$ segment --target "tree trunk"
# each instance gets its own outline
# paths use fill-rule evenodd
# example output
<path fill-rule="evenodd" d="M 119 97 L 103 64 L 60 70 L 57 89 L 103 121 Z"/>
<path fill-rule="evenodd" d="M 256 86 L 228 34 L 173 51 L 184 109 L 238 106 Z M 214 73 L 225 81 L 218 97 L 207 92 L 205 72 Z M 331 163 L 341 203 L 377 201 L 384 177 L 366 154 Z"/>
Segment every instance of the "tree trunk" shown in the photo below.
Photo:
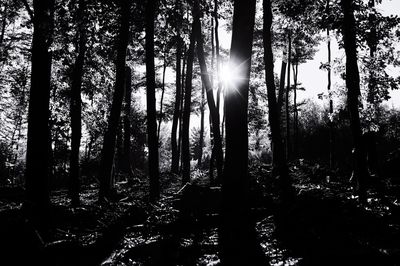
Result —
<path fill-rule="evenodd" d="M 249 218 L 249 202 L 248 151 L 248 118 L 247 120 L 249 84 L 253 37 L 256 0 L 234 0 L 234 6 L 231 49 L 230 54 L 230 66 L 239 66 L 234 68 L 237 70 L 235 83 L 227 90 L 225 98 L 226 110 L 226 154 L 224 172 L 222 184 L 222 204 L 220 233 L 221 255 L 221 262 L 225 265 L 260 265 L 259 257 L 254 254 L 259 248 L 255 241 L 255 230 Z"/>
<path fill-rule="evenodd" d="M 331 88 L 331 47 L 330 32 L 330 28 L 328 24 L 327 31 L 327 38 L 328 60 L 328 83 L 327 87 L 329 100 L 329 122 L 328 120 L 329 128 L 329 161 L 330 169 L 333 170 L 334 164 L 334 140 L 333 142 L 334 137 L 333 116 L 333 104 Z M 330 13 L 330 0 L 327 0 L 327 14 L 329 17 Z"/>
<path fill-rule="evenodd" d="M 346 80 L 348 108 L 350 113 L 350 124 L 353 137 L 355 167 L 354 172 L 354 177 L 357 183 L 357 188 L 360 202 L 365 202 L 366 198 L 366 193 L 365 180 L 368 176 L 366 165 L 366 159 L 364 146 L 362 142 L 362 134 L 358 109 L 359 103 L 358 98 L 360 94 L 360 80 L 357 59 L 357 49 L 355 27 L 355 20 L 353 10 L 353 0 L 341 0 L 341 4 L 344 15 L 343 28 L 343 38 L 346 57 Z"/>
<path fill-rule="evenodd" d="M 198 164 L 198 168 L 201 168 L 202 162 L 203 151 L 204 141 L 204 112 L 205 100 L 205 96 L 204 89 L 205 91 L 205 87 L 203 84 L 202 89 L 201 98 L 200 117 L 200 136 L 199 141 Z"/>
<path fill-rule="evenodd" d="M 51 71 L 52 55 L 49 49 L 52 43 L 54 22 L 53 20 L 54 12 L 54 0 L 33 0 L 35 16 L 33 22 L 34 30 L 32 44 L 32 58 L 31 85 L 29 102 L 28 121 L 27 146 L 25 180 L 26 178 L 26 197 L 27 203 L 30 203 L 40 208 L 45 207 L 50 203 L 49 199 L 48 182 L 49 154 L 48 146 L 49 140 L 49 118 L 50 114 L 49 109 Z"/>
<path fill-rule="evenodd" d="M 154 201 L 158 199 L 160 194 L 159 181 L 159 158 L 158 149 L 157 132 L 156 109 L 155 86 L 155 75 L 154 52 L 154 26 L 156 1 L 151 0 L 147 0 L 146 5 L 146 42 L 145 46 L 146 64 L 146 75 L 147 97 L 147 123 L 148 137 L 149 163 L 150 195 L 150 200 Z"/>
<path fill-rule="evenodd" d="M 289 161 L 291 155 L 291 151 L 290 132 L 290 108 L 289 104 L 290 86 L 291 86 L 290 82 L 290 78 L 291 72 L 290 74 L 291 62 L 291 44 L 292 46 L 291 38 L 291 34 L 289 31 L 288 36 L 288 51 L 287 72 L 287 85 L 285 102 L 286 106 L 286 157 Z"/>
<path fill-rule="evenodd" d="M 182 74 L 181 81 L 181 96 L 180 103 L 179 122 L 179 127 L 178 146 L 178 158 L 180 159 L 180 163 L 179 172 L 182 172 L 183 167 L 182 158 L 182 137 L 183 113 L 183 109 L 185 90 L 185 76 L 186 78 L 185 71 L 187 53 L 186 48 L 185 46 L 184 50 L 185 50 L 183 58 Z"/>
<path fill-rule="evenodd" d="M 126 65 L 125 70 L 125 85 L 124 108 L 124 118 L 123 122 L 124 132 L 124 138 L 123 136 L 124 142 L 123 146 L 124 148 L 124 153 L 123 157 L 124 163 L 123 162 L 124 167 L 124 171 L 128 174 L 130 178 L 133 178 L 133 170 L 131 156 L 131 122 L 130 118 L 131 114 L 131 98 L 132 88 L 131 83 L 132 75 L 132 71 L 130 67 Z"/>
<path fill-rule="evenodd" d="M 292 65 L 293 71 L 293 82 L 294 80 L 293 89 L 293 108 L 294 106 L 293 115 L 293 158 L 297 160 L 298 153 L 297 155 L 298 149 L 298 120 L 297 101 L 297 86 L 298 68 L 298 64 L 296 61 L 296 63 Z"/>
<path fill-rule="evenodd" d="M 182 160 L 183 170 L 182 183 L 184 184 L 190 181 L 190 158 L 189 135 L 190 122 L 191 104 L 192 81 L 193 69 L 193 63 L 194 57 L 196 24 L 194 21 L 192 24 L 192 32 L 191 32 L 189 48 L 187 52 L 187 67 L 186 72 L 185 93 L 184 106 L 182 122 Z"/>
<path fill-rule="evenodd" d="M 285 80 L 287 61 L 286 62 L 287 56 L 286 48 L 283 52 L 283 56 L 282 60 L 280 76 L 280 84 L 278 94 L 278 100 L 277 105 L 279 114 L 279 118 L 281 117 L 283 102 L 284 93 L 285 85 Z"/>
<path fill-rule="evenodd" d="M 71 91 L 70 113 L 71 117 L 71 143 L 70 166 L 70 176 L 69 195 L 71 199 L 71 205 L 76 206 L 80 204 L 79 193 L 80 188 L 79 183 L 80 172 L 79 157 L 79 153 L 81 137 L 81 90 L 83 74 L 83 70 L 86 48 L 85 12 L 85 0 L 79 0 L 78 20 L 79 18 L 78 24 L 79 44 L 77 50 L 79 51 L 75 62 L 73 71 Z"/>
<path fill-rule="evenodd" d="M 162 90 L 160 102 L 160 106 L 159 117 L 157 133 L 157 139 L 158 143 L 160 139 L 160 132 L 162 120 L 163 113 L 163 103 L 165 91 L 165 75 L 167 66 L 166 61 L 165 55 L 164 57 L 163 69 L 162 80 Z"/>
<path fill-rule="evenodd" d="M 125 86 L 125 65 L 127 50 L 129 39 L 129 32 L 130 0 L 119 0 L 120 18 L 120 26 L 118 35 L 117 48 L 116 71 L 116 76 L 115 87 L 111 109 L 108 121 L 108 126 L 104 136 L 103 146 L 101 156 L 101 161 L 99 175 L 100 184 L 99 199 L 102 200 L 109 197 L 110 195 L 112 184 L 112 172 L 115 150 L 116 137 L 119 123 Z"/>
<path fill-rule="evenodd" d="M 280 192 L 282 203 L 290 198 L 291 181 L 289 177 L 287 163 L 285 159 L 284 147 L 282 142 L 280 122 L 280 114 L 276 99 L 276 93 L 274 75 L 273 55 L 271 42 L 272 42 L 271 32 L 272 18 L 272 13 L 270 0 L 263 0 L 263 11 L 264 9 L 263 18 L 264 22 L 263 33 L 264 53 L 265 73 L 267 87 L 268 101 L 268 108 L 269 110 L 268 115 L 271 133 L 271 137 L 273 157 L 273 170 L 274 176 L 279 176 Z"/>
<path fill-rule="evenodd" d="M 177 141 L 177 132 L 179 120 L 179 116 L 181 111 L 180 107 L 181 97 L 181 65 L 182 45 L 182 41 L 179 35 L 179 28 L 177 28 L 178 34 L 177 39 L 176 62 L 176 87 L 175 100 L 173 118 L 171 133 L 171 143 L 172 155 L 171 172 L 177 174 L 179 170 L 179 153 Z"/>
<path fill-rule="evenodd" d="M 203 43 L 203 39 L 199 15 L 199 8 L 198 3 L 196 0 L 195 5 L 194 23 L 196 23 L 196 30 L 197 50 L 197 54 L 200 66 L 201 72 L 201 77 L 203 85 L 206 89 L 206 93 L 208 106 L 210 111 L 211 121 L 214 143 L 213 148 L 213 152 L 215 156 L 217 168 L 217 180 L 218 184 L 222 178 L 222 163 L 223 165 L 222 156 L 223 158 L 222 149 L 222 144 L 220 130 L 219 110 L 218 110 L 214 100 L 213 91 L 205 59 Z"/>

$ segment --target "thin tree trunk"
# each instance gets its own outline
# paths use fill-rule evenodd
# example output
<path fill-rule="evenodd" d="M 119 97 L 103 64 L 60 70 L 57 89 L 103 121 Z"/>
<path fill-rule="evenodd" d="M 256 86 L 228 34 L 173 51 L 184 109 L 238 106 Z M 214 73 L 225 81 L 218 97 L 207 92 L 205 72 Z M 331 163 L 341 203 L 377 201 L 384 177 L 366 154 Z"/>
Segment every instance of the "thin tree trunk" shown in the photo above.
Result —
<path fill-rule="evenodd" d="M 225 265 L 262 265 L 256 253 L 259 248 L 256 243 L 256 238 L 254 226 L 250 221 L 249 208 L 248 146 L 248 118 L 247 120 L 249 86 L 254 24 L 256 0 L 234 0 L 234 6 L 231 49 L 230 54 L 230 65 L 240 67 L 235 74 L 237 78 L 233 88 L 229 88 L 226 93 L 225 99 L 226 109 L 226 152 L 224 172 L 222 186 L 222 202 L 220 236 L 221 250 L 221 262 Z"/>
<path fill-rule="evenodd" d="M 185 94 L 183 115 L 182 132 L 182 162 L 183 168 L 182 183 L 184 184 L 190 181 L 190 158 L 189 135 L 190 122 L 191 104 L 192 83 L 193 67 L 194 54 L 195 44 L 195 31 L 196 23 L 193 22 L 192 25 L 192 32 L 191 32 L 189 48 L 187 52 L 187 68 L 186 73 Z"/>
<path fill-rule="evenodd" d="M 281 67 L 280 78 L 280 84 L 278 94 L 278 100 L 277 105 L 279 114 L 279 118 L 281 117 L 283 102 L 284 93 L 285 87 L 285 79 L 287 63 L 287 54 L 286 49 L 284 49 L 283 54 Z"/>
<path fill-rule="evenodd" d="M 280 192 L 282 202 L 289 200 L 291 195 L 290 194 L 291 182 L 289 177 L 287 164 L 285 157 L 284 147 L 282 142 L 280 120 L 280 114 L 276 99 L 276 92 L 274 78 L 273 51 L 272 53 L 271 36 L 272 14 L 270 0 L 263 0 L 263 9 L 264 11 L 263 16 L 264 23 L 263 32 L 264 52 L 264 56 L 268 101 L 268 108 L 269 110 L 268 115 L 271 133 L 273 160 L 273 168 L 274 176 L 279 176 Z"/>
<path fill-rule="evenodd" d="M 206 87 L 202 86 L 201 100 L 200 117 L 200 134 L 199 143 L 198 164 L 198 168 L 201 168 L 202 164 L 203 149 L 204 143 L 204 115 L 205 97 L 205 92 L 204 94 L 205 88 Z"/>
<path fill-rule="evenodd" d="M 34 28 L 32 46 L 32 57 L 31 85 L 29 102 L 28 121 L 27 146 L 25 179 L 26 181 L 26 197 L 27 203 L 30 203 L 40 208 L 45 207 L 50 203 L 48 185 L 49 151 L 48 149 L 50 133 L 49 126 L 49 119 L 50 115 L 49 108 L 52 55 L 50 51 L 53 35 L 54 0 L 33 0 L 35 16 L 33 23 Z"/>
<path fill-rule="evenodd" d="M 328 120 L 329 128 L 329 159 L 330 169 L 333 170 L 334 164 L 334 137 L 333 116 L 333 104 L 331 88 L 331 47 L 330 32 L 330 28 L 328 24 L 327 31 L 327 38 L 328 60 L 328 83 L 327 87 L 329 100 L 329 122 Z M 330 14 L 330 0 L 327 0 L 327 11 L 328 17 Z"/>
<path fill-rule="evenodd" d="M 360 94 L 360 80 L 357 59 L 357 49 L 355 27 L 355 21 L 353 7 L 354 4 L 352 0 L 341 0 L 341 4 L 344 15 L 343 28 L 343 38 L 346 57 L 346 80 L 348 108 L 350 113 L 350 124 L 353 137 L 355 166 L 354 173 L 354 177 L 357 183 L 357 188 L 360 202 L 365 202 L 366 198 L 366 188 L 365 179 L 369 176 L 366 167 L 366 159 L 364 146 L 362 142 L 362 134 L 358 106 L 359 108 L 359 103 L 358 98 Z"/>
<path fill-rule="evenodd" d="M 160 132 L 162 120 L 163 113 L 163 104 L 165 89 L 165 76 L 167 65 L 165 55 L 164 56 L 163 70 L 162 79 L 162 92 L 160 102 L 160 106 L 159 117 L 157 133 L 157 137 L 158 143 L 160 140 Z"/>
<path fill-rule="evenodd" d="M 132 71 L 129 66 L 125 66 L 125 85 L 124 108 L 124 118 L 123 122 L 124 130 L 124 153 L 123 157 L 124 163 L 124 171 L 128 174 L 130 178 L 133 178 L 133 170 L 131 156 L 131 122 L 130 118 L 131 114 L 131 101 L 132 85 L 131 87 Z"/>
<path fill-rule="evenodd" d="M 158 151 L 157 130 L 156 109 L 155 86 L 155 76 L 154 53 L 154 29 L 156 1 L 151 0 L 147 0 L 146 5 L 146 42 L 145 46 L 146 62 L 146 75 L 147 97 L 147 122 L 149 155 L 148 159 L 150 184 L 150 200 L 154 201 L 158 199 L 160 194 L 159 181 L 159 156 Z"/>
<path fill-rule="evenodd" d="M 79 184 L 80 172 L 79 157 L 79 153 L 81 138 L 81 93 L 82 79 L 84 74 L 83 69 L 85 59 L 86 45 L 85 13 L 86 5 L 84 0 L 79 0 L 78 20 L 78 29 L 79 39 L 78 52 L 73 71 L 71 91 L 70 113 L 71 117 L 71 143 L 70 166 L 70 176 L 69 195 L 71 199 L 71 204 L 76 207 L 80 202 L 79 195 L 80 186 Z"/>
<path fill-rule="evenodd" d="M 298 149 L 298 133 L 297 135 L 298 127 L 298 119 L 297 114 L 298 116 L 297 105 L 297 87 L 298 67 L 298 63 L 296 62 L 297 63 L 292 65 L 293 71 L 293 77 L 294 81 L 293 90 L 293 105 L 294 109 L 293 114 L 293 158 L 297 160 L 298 153 L 297 155 Z"/>
<path fill-rule="evenodd" d="M 181 87 L 181 94 L 180 105 L 179 120 L 179 124 L 178 153 L 178 158 L 180 158 L 180 163 L 179 172 L 182 172 L 183 167 L 182 158 L 182 139 L 183 111 L 183 107 L 185 91 L 185 80 L 186 74 L 185 76 L 185 71 L 187 52 L 185 51 L 183 58 L 182 74 Z M 186 50 L 186 49 L 187 48 L 183 49 Z"/>
<path fill-rule="evenodd" d="M 289 31 L 288 36 L 288 52 L 287 73 L 287 82 L 286 97 L 285 101 L 286 105 L 286 156 L 289 161 L 291 154 L 290 129 L 290 108 L 289 104 L 290 88 L 291 84 L 290 83 L 291 54 L 291 48 L 292 42 L 291 38 L 291 34 Z"/>
<path fill-rule="evenodd" d="M 219 183 L 222 178 L 222 163 L 223 165 L 222 156 L 222 143 L 221 139 L 220 130 L 219 112 L 215 104 L 213 93 L 213 90 L 209 76 L 204 54 L 203 37 L 201 32 L 201 28 L 200 19 L 198 13 L 200 12 L 199 9 L 198 2 L 195 2 L 195 8 L 194 23 L 196 23 L 195 31 L 197 43 L 197 54 L 200 66 L 201 72 L 201 76 L 203 85 L 206 89 L 207 100 L 211 118 L 212 123 L 212 128 L 214 140 L 213 152 L 215 153 L 215 157 L 217 165 L 217 182 Z"/>
<path fill-rule="evenodd" d="M 110 197 L 110 195 L 112 184 L 112 173 L 114 158 L 117 132 L 120 119 L 121 110 L 125 87 L 125 66 L 128 42 L 129 42 L 129 14 L 130 0 L 119 0 L 120 16 L 120 26 L 118 35 L 117 48 L 116 73 L 115 89 L 109 118 L 108 119 L 108 127 L 105 133 L 104 137 L 99 175 L 100 184 L 99 199 L 102 200 Z"/>
<path fill-rule="evenodd" d="M 175 100 L 173 118 L 171 133 L 171 143 L 172 155 L 171 172 L 177 174 L 179 170 L 179 150 L 177 142 L 177 132 L 179 120 L 180 111 L 181 111 L 180 107 L 181 97 L 181 67 L 182 45 L 182 41 L 179 35 L 180 30 L 178 26 L 177 30 L 178 32 L 177 40 L 176 61 L 176 87 Z"/>

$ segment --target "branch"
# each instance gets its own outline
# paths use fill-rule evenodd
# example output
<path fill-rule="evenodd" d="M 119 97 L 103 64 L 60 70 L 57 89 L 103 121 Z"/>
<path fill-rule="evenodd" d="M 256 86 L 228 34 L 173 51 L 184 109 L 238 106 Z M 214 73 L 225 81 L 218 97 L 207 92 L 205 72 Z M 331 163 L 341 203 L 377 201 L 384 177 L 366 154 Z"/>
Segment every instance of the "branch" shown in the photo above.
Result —
<path fill-rule="evenodd" d="M 31 21 L 33 21 L 34 15 L 34 14 L 30 6 L 29 5 L 28 1 L 26 0 L 21 0 L 25 7 L 30 17 Z"/>

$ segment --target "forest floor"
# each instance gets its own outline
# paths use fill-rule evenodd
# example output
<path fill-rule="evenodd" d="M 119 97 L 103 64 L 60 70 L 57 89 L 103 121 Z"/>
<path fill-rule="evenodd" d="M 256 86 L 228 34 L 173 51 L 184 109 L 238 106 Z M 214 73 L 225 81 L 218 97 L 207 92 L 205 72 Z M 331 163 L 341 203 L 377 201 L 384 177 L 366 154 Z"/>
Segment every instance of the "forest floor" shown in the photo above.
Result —
<path fill-rule="evenodd" d="M 46 221 L 39 222 L 28 219 L 21 207 L 23 191 L 19 189 L 2 189 L 0 201 L 0 251 L 1 265 L 219 265 L 218 228 L 218 210 L 220 199 L 220 188 L 208 186 L 207 173 L 195 170 L 192 183 L 182 188 L 177 176 L 169 174 L 162 174 L 162 197 L 153 205 L 146 201 L 148 188 L 144 175 L 138 175 L 138 182 L 118 182 L 116 186 L 117 194 L 113 202 L 97 203 L 97 186 L 87 186 L 81 194 L 82 204 L 76 208 L 70 208 L 66 191 L 52 191 L 52 206 Z M 380 189 L 369 190 L 367 204 L 359 205 L 350 188 L 347 177 L 334 176 L 318 165 L 299 161 L 290 168 L 297 196 L 295 202 L 283 211 L 277 206 L 276 181 L 271 179 L 270 166 L 259 163 L 253 163 L 250 169 L 252 214 L 260 244 L 271 265 L 400 265 L 400 186 L 379 181 L 374 186 Z"/>

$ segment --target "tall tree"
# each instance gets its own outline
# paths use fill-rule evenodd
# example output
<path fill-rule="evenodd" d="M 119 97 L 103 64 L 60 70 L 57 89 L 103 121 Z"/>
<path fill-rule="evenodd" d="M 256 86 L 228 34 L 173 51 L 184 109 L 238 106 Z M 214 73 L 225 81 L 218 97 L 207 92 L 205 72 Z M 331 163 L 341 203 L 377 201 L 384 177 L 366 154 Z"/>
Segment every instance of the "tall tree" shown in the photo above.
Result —
<path fill-rule="evenodd" d="M 114 93 L 110 113 L 108 120 L 108 126 L 104 136 L 99 175 L 100 185 L 99 199 L 101 200 L 109 197 L 110 196 L 112 181 L 112 172 L 115 150 L 115 145 L 118 127 L 119 123 L 125 87 L 125 67 L 128 43 L 129 41 L 129 29 L 130 7 L 130 0 L 118 0 L 119 7 L 120 21 L 116 47 L 117 51 L 116 66 L 116 76 Z"/>
<path fill-rule="evenodd" d="M 184 105 L 182 121 L 182 168 L 183 166 L 182 180 L 183 184 L 184 184 L 190 181 L 190 158 L 189 135 L 190 122 L 191 104 L 192 84 L 193 66 L 195 43 L 195 35 L 197 24 L 194 19 L 192 26 L 192 31 L 190 37 L 190 42 L 189 47 L 187 53 L 187 61 L 185 87 Z"/>
<path fill-rule="evenodd" d="M 291 69 L 292 41 L 291 31 L 289 28 L 288 33 L 288 50 L 287 71 L 287 86 L 285 98 L 286 112 L 286 156 L 288 160 L 290 157 L 291 150 L 290 133 L 290 108 L 289 104 L 290 104 L 289 98 L 290 92 L 290 75 Z"/>
<path fill-rule="evenodd" d="M 341 6 L 343 11 L 344 17 L 342 28 L 344 45 L 346 56 L 346 76 L 347 98 L 348 109 L 350 113 L 350 124 L 352 132 L 354 151 L 355 166 L 353 170 L 354 177 L 357 183 L 358 194 L 361 202 L 366 201 L 366 191 L 365 182 L 368 175 L 366 164 L 366 159 L 364 146 L 362 142 L 362 134 L 360 122 L 359 109 L 358 111 L 359 103 L 358 98 L 360 94 L 360 79 L 357 60 L 356 28 L 354 14 L 354 1 L 350 0 L 341 0 Z"/>
<path fill-rule="evenodd" d="M 79 178 L 80 174 L 79 159 L 79 153 L 81 137 L 81 116 L 82 112 L 81 103 L 81 91 L 86 48 L 86 34 L 85 11 L 86 5 L 85 0 L 79 0 L 78 12 L 77 13 L 78 25 L 77 30 L 78 40 L 78 45 L 77 49 L 78 53 L 73 69 L 71 91 L 70 109 L 71 121 L 71 143 L 70 166 L 70 183 L 69 192 L 71 199 L 71 205 L 79 205 L 80 200 L 79 197 Z"/>
<path fill-rule="evenodd" d="M 200 10 L 199 5 L 197 1 L 195 1 L 194 12 L 194 20 L 196 33 L 197 47 L 197 54 L 200 66 L 202 83 L 206 90 L 207 101 L 210 112 L 211 119 L 211 123 L 213 134 L 213 152 L 215 156 L 217 165 L 217 181 L 220 181 L 222 177 L 222 167 L 223 161 L 222 142 L 220 130 L 220 119 L 219 114 L 218 105 L 216 106 L 213 94 L 213 90 L 205 59 L 204 51 L 203 38 L 201 30 L 200 17 Z"/>
<path fill-rule="evenodd" d="M 329 161 L 330 169 L 332 170 L 334 166 L 334 144 L 333 140 L 334 136 L 333 115 L 333 104 L 331 88 L 331 46 L 330 27 L 329 22 L 326 29 L 327 39 L 328 61 L 328 75 L 327 73 L 328 82 L 327 86 L 329 102 L 329 122 L 328 120 L 329 126 Z M 326 10 L 327 16 L 328 18 L 330 15 L 330 0 L 327 0 L 326 6 Z"/>
<path fill-rule="evenodd" d="M 155 200 L 159 198 L 159 160 L 158 147 L 157 132 L 156 109 L 155 86 L 155 74 L 154 51 L 154 27 L 156 7 L 157 1 L 147 0 L 146 5 L 146 9 L 145 16 L 146 14 L 145 24 L 146 38 L 145 36 L 146 75 L 147 99 L 147 120 L 148 142 L 149 157 L 148 158 L 150 186 L 150 200 Z"/>
<path fill-rule="evenodd" d="M 26 200 L 31 203 L 40 207 L 44 207 L 49 204 L 48 178 L 49 158 L 49 152 L 47 148 L 49 141 L 49 118 L 50 114 L 49 109 L 51 68 L 52 60 L 52 55 L 50 49 L 53 40 L 54 10 L 54 0 L 33 0 L 34 14 L 33 24 L 34 30 L 32 44 L 32 61 L 31 84 L 29 104 L 27 143 L 26 166 L 25 179 L 26 177 Z"/>
<path fill-rule="evenodd" d="M 181 90 L 182 92 L 181 85 L 182 85 L 181 80 L 181 69 L 182 47 L 182 40 L 180 36 L 181 30 L 182 22 L 179 15 L 178 21 L 176 25 L 176 30 L 177 34 L 175 38 L 176 40 L 176 74 L 175 78 L 176 87 L 174 108 L 173 119 L 171 133 L 171 147 L 172 153 L 171 172 L 177 174 L 179 169 L 179 153 L 177 141 L 177 132 L 179 121 L 179 117 L 181 110 L 180 106 L 181 98 Z M 180 15 L 182 11 L 181 2 L 180 0 L 176 0 L 176 13 Z"/>
<path fill-rule="evenodd" d="M 225 95 L 226 113 L 226 151 L 225 164 L 222 185 L 222 201 L 220 235 L 221 251 L 221 262 L 225 265 L 259 265 L 259 257 L 255 256 L 256 252 L 254 226 L 251 225 L 248 205 L 249 189 L 248 164 L 248 120 L 247 118 L 248 106 L 249 83 L 252 49 L 256 1 L 254 0 L 235 0 L 234 5 L 232 35 L 230 58 L 230 64 L 233 69 L 235 78 Z"/>
<path fill-rule="evenodd" d="M 284 146 L 283 146 L 280 128 L 280 112 L 277 104 L 276 95 L 276 91 L 274 79 L 274 70 L 273 55 L 271 41 L 271 35 L 272 15 L 271 4 L 270 0 L 263 0 L 263 18 L 264 22 L 263 33 L 264 51 L 265 73 L 267 87 L 268 101 L 268 108 L 269 110 L 268 115 L 271 132 L 273 159 L 273 169 L 274 175 L 279 175 L 280 186 L 282 201 L 289 199 L 290 195 L 290 187 L 291 183 L 289 177 L 287 164 L 284 153 Z"/>
<path fill-rule="evenodd" d="M 201 168 L 202 164 L 203 149 L 204 143 L 204 121 L 205 103 L 205 88 L 206 87 L 202 86 L 201 98 L 200 109 L 200 132 L 199 144 L 198 163 L 198 167 Z"/>

